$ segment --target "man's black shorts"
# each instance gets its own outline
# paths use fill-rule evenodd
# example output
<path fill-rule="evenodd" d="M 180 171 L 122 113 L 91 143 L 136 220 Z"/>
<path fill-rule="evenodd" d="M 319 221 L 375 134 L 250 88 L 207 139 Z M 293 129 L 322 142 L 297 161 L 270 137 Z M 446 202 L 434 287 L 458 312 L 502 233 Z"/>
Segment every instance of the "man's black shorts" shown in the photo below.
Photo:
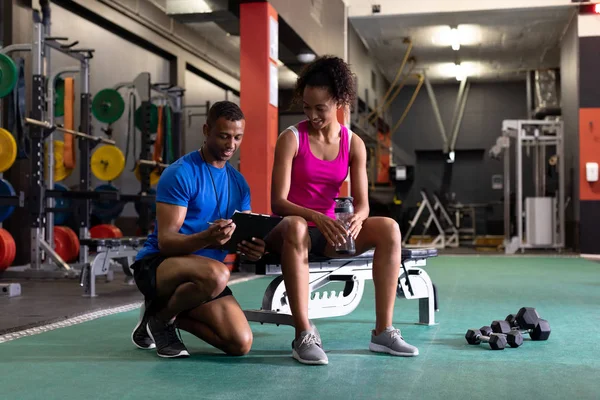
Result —
<path fill-rule="evenodd" d="M 163 256 L 158 253 L 155 253 L 136 261 L 131 267 L 133 270 L 134 279 L 138 288 L 145 297 L 146 301 L 150 302 L 156 299 L 157 295 L 156 290 L 156 273 L 157 269 L 162 262 L 168 258 Z M 232 295 L 232 290 L 227 286 L 222 293 L 208 301 L 212 301 L 225 296 Z"/>

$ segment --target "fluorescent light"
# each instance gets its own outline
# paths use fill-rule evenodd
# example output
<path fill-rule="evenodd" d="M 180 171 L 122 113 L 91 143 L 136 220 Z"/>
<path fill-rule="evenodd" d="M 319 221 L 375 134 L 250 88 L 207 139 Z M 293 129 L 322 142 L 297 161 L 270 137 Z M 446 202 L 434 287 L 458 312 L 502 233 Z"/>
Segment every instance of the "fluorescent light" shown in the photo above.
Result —
<path fill-rule="evenodd" d="M 481 28 L 475 25 L 459 25 L 455 27 L 451 27 L 446 25 L 447 26 L 439 26 L 433 29 L 432 36 L 432 43 L 444 47 L 448 46 L 457 51 L 461 46 L 467 46 L 476 44 L 481 41 Z"/>
<path fill-rule="evenodd" d="M 450 31 L 449 35 L 449 39 L 452 49 L 456 51 L 460 49 L 461 40 L 460 39 L 459 33 L 457 28 L 452 28 Z"/>
<path fill-rule="evenodd" d="M 315 54 L 311 53 L 301 53 L 297 55 L 298 60 L 303 63 L 309 63 L 315 60 L 316 56 Z"/>

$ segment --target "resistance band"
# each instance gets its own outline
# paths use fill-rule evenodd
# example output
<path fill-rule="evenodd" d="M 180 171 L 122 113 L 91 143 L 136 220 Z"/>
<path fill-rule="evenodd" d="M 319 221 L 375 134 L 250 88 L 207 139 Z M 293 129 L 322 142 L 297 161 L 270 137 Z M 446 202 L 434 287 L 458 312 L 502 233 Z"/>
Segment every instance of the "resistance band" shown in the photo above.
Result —
<path fill-rule="evenodd" d="M 74 105 L 75 101 L 74 90 L 74 80 L 71 76 L 64 79 L 64 128 L 67 129 L 74 130 Z M 70 169 L 75 168 L 76 160 L 75 143 L 75 139 L 74 135 L 65 132 L 64 137 L 64 147 L 63 160 L 65 167 Z"/>

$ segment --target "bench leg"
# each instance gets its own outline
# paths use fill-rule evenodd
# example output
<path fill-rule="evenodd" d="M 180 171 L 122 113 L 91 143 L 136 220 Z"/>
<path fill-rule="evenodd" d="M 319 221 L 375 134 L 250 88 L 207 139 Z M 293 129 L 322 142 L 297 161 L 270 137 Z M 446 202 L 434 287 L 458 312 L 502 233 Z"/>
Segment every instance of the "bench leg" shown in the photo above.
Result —
<path fill-rule="evenodd" d="M 405 274 L 402 270 L 398 281 L 398 297 L 403 297 L 407 299 L 419 299 L 419 320 L 418 324 L 429 325 L 435 325 L 436 297 L 434 286 L 428 274 L 422 268 L 409 268 Z"/>
<path fill-rule="evenodd" d="M 308 311 L 308 319 L 326 318 L 347 315 L 354 311 L 361 301 L 364 291 L 365 284 L 364 279 L 347 274 L 329 274 L 317 273 L 310 276 L 311 281 L 309 294 Z M 247 320 L 263 323 L 271 323 L 287 325 L 293 325 L 289 303 L 285 289 L 285 284 L 282 276 L 278 276 L 268 286 L 263 297 L 261 310 L 244 310 Z M 341 292 L 329 291 L 315 291 L 331 282 L 342 281 L 346 283 L 344 288 Z"/>

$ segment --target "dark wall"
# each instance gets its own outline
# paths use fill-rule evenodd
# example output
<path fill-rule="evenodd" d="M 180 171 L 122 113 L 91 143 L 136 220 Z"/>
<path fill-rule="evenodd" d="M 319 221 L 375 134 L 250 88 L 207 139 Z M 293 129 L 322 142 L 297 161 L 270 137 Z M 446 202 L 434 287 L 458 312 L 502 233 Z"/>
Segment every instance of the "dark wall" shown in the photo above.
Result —
<path fill-rule="evenodd" d="M 577 248 L 577 225 L 579 218 L 579 178 L 578 174 L 579 154 L 579 52 L 578 19 L 574 18 L 565 34 L 561 43 L 561 104 L 564 123 L 565 147 L 565 178 L 566 196 L 572 198 L 565 212 L 566 231 L 565 233 L 567 245 Z"/>
<path fill-rule="evenodd" d="M 447 164 L 442 153 L 443 140 L 433 113 L 432 105 L 424 85 L 417 97 L 404 122 L 394 134 L 393 139 L 396 144 L 408 152 L 416 154 L 415 179 L 411 190 L 403 200 L 407 207 L 415 205 L 420 199 L 419 189 L 423 187 L 435 192 L 441 188 L 444 176 L 449 178 L 449 192 L 455 193 L 455 199 L 462 203 L 480 203 L 500 202 L 503 197 L 503 189 L 492 189 L 492 174 L 503 175 L 503 161 L 489 158 L 488 152 L 501 134 L 502 121 L 506 119 L 522 119 L 526 117 L 526 90 L 524 82 L 481 83 L 471 82 L 463 119 L 456 143 L 456 162 L 451 166 Z M 458 81 L 456 84 L 445 84 L 433 85 L 434 90 L 448 137 L 450 142 L 452 118 L 459 87 Z M 401 91 L 391 108 L 393 122 L 397 121 L 404 111 L 416 87 L 406 87 Z M 498 205 L 488 212 L 487 218 L 491 220 L 502 221 L 502 207 Z M 524 165 L 525 172 L 529 169 L 527 161 Z M 510 178 L 514 183 L 514 170 Z M 523 184 L 527 186 L 527 178 Z M 503 232 L 492 232 L 498 234 Z"/>

